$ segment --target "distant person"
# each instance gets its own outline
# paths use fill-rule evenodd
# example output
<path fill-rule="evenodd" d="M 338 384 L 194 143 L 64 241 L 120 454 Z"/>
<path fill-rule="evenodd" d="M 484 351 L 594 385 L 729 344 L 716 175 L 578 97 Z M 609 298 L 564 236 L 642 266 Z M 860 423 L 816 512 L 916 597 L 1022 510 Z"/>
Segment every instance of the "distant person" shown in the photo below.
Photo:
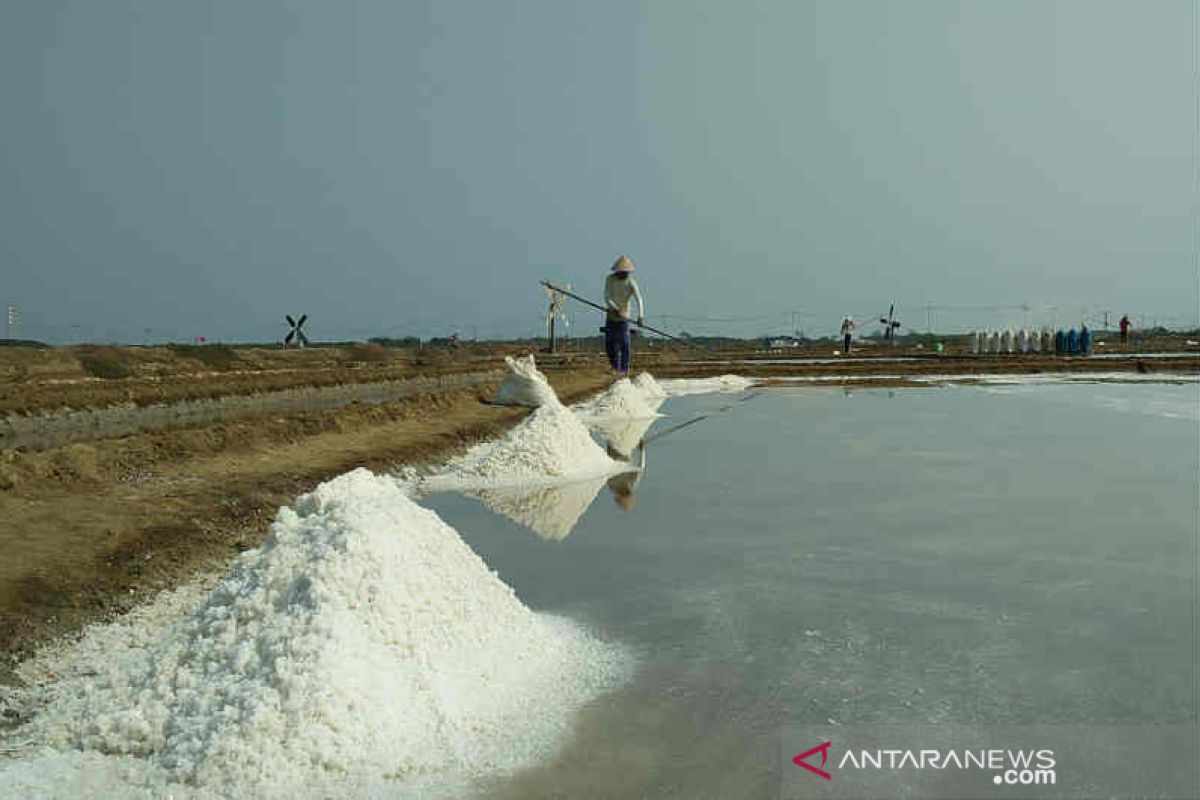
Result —
<path fill-rule="evenodd" d="M 1092 336 L 1091 332 L 1086 325 L 1083 325 L 1079 335 L 1079 349 L 1082 354 L 1086 355 L 1090 353 L 1092 349 Z"/>
<path fill-rule="evenodd" d="M 1129 341 L 1129 334 L 1131 326 L 1131 322 L 1127 315 L 1123 315 L 1119 322 L 1119 340 L 1122 348 L 1127 348 Z"/>
<path fill-rule="evenodd" d="M 851 350 L 852 339 L 855 328 L 855 324 L 851 316 L 846 316 L 841 323 L 841 333 L 843 340 L 843 353 L 848 355 Z"/>
<path fill-rule="evenodd" d="M 644 319 L 644 302 L 638 286 L 632 276 L 635 266 L 627 256 L 621 255 L 614 263 L 605 281 L 604 292 L 605 306 L 607 310 L 605 326 L 605 348 L 612 370 L 622 376 L 628 375 L 631 359 L 630 312 L 632 299 L 636 299 L 638 307 L 637 325 L 642 326 Z"/>

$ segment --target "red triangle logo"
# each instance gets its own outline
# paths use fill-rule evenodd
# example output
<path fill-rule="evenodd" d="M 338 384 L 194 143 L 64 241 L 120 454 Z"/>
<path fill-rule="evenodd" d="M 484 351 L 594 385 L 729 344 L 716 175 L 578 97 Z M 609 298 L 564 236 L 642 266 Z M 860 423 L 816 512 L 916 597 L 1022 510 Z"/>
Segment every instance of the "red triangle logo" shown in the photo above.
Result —
<path fill-rule="evenodd" d="M 831 741 L 827 741 L 822 744 L 812 748 L 805 752 L 796 756 L 792 760 L 793 763 L 827 780 L 831 780 L 831 774 L 822 769 L 807 763 L 805 759 L 809 758 L 819 752 L 821 753 L 821 767 L 825 766 L 827 759 L 828 750 L 831 745 Z"/>

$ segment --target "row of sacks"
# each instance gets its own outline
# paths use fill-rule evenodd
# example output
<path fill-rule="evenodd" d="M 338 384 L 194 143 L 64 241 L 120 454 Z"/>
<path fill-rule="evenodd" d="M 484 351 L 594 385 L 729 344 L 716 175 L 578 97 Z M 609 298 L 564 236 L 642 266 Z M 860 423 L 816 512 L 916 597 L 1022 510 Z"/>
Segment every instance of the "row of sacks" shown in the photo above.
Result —
<path fill-rule="evenodd" d="M 1093 343 L 1092 333 L 1085 325 L 1079 330 L 1072 328 L 1068 330 L 1044 328 L 1039 331 L 1022 328 L 1017 331 L 1007 329 L 999 331 L 991 330 L 973 332 L 970 337 L 971 353 L 976 354 L 1049 353 L 1058 354 L 1087 354 L 1092 351 Z"/>

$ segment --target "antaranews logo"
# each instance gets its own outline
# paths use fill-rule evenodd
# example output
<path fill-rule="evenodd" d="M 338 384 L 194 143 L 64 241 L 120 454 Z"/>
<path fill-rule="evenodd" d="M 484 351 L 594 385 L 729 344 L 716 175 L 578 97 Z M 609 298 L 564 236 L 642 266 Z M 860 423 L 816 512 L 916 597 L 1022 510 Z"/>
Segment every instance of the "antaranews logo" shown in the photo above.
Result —
<path fill-rule="evenodd" d="M 992 781 L 995 785 L 1047 786 L 1056 784 L 1057 778 L 1055 753 L 1052 749 L 937 749 L 877 748 L 873 749 L 847 749 L 836 763 L 837 771 L 894 770 L 980 770 L 993 772 Z M 825 780 L 832 780 L 832 774 L 825 769 L 833 741 L 826 741 L 794 757 L 792 763 Z M 820 768 L 808 762 L 820 753 Z"/>
<path fill-rule="evenodd" d="M 828 751 L 832 742 L 828 740 L 823 743 L 807 751 L 796 756 L 792 759 L 793 763 L 801 767 L 826 780 L 831 780 L 831 774 L 821 769 L 807 763 L 806 759 L 820 752 L 821 756 L 821 765 L 822 769 L 826 765 Z"/>

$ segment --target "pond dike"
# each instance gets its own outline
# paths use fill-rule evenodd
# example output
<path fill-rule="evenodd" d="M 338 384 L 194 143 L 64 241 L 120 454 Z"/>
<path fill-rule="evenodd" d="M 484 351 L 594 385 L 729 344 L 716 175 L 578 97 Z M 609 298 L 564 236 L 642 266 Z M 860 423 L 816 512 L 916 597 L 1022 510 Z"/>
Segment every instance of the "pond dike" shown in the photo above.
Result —
<path fill-rule="evenodd" d="M 71 443 L 88 441 L 280 414 L 325 411 L 356 403 L 379 404 L 411 398 L 420 395 L 454 391 L 497 381 L 503 377 L 504 370 L 485 371 L 321 387 L 303 387 L 246 395 L 234 395 L 144 406 L 128 403 L 93 409 L 62 409 L 45 413 L 25 415 L 15 414 L 0 419 L 0 449 L 15 448 L 41 450 Z"/>

